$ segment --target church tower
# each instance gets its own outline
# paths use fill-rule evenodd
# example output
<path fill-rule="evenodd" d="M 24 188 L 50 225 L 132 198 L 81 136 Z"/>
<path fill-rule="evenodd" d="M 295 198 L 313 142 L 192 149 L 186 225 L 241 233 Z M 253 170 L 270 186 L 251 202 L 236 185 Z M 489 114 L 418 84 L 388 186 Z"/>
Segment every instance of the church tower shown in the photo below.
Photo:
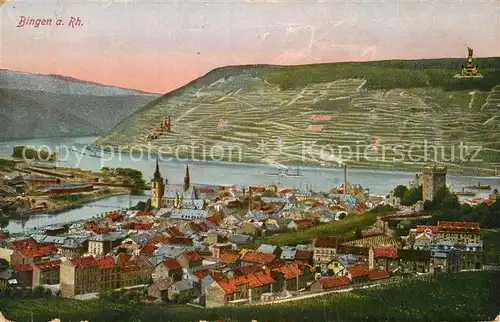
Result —
<path fill-rule="evenodd" d="M 190 183 L 189 168 L 190 167 L 186 166 L 186 172 L 184 180 L 184 191 L 187 191 L 189 189 L 190 185 Z"/>
<path fill-rule="evenodd" d="M 153 179 L 152 184 L 152 198 L 151 203 L 152 207 L 156 208 L 156 209 L 160 208 L 162 199 L 163 199 L 165 188 L 165 184 L 162 177 L 160 172 L 159 169 L 158 158 L 156 161 L 156 168 Z"/>

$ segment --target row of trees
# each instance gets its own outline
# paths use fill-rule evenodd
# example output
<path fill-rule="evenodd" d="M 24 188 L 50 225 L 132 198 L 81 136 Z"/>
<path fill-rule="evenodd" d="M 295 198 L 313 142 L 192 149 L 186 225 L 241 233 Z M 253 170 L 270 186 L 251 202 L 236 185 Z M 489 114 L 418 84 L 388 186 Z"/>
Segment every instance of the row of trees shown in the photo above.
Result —
<path fill-rule="evenodd" d="M 482 228 L 500 228 L 500 198 L 490 206 L 485 202 L 478 205 L 461 204 L 457 195 L 451 192 L 446 187 L 439 191 L 433 201 L 424 201 L 424 211 L 433 214 L 432 218 L 428 220 L 426 224 L 434 224 L 438 221 L 463 221 L 478 222 Z M 401 204 L 410 206 L 422 199 L 422 187 L 409 189 L 405 186 L 401 185 L 394 189 L 394 196 L 401 198 Z"/>

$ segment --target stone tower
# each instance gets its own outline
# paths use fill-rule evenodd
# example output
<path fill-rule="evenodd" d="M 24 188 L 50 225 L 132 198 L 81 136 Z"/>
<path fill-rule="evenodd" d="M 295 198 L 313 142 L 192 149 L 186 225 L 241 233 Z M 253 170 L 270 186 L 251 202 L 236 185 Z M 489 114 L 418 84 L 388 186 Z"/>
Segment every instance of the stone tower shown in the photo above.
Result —
<path fill-rule="evenodd" d="M 445 188 L 446 188 L 446 178 L 447 168 L 434 165 L 434 166 L 426 168 L 422 174 L 419 178 L 422 185 L 422 195 L 423 201 L 429 200 L 430 201 L 434 200 L 438 192 Z"/>
<path fill-rule="evenodd" d="M 156 208 L 156 209 L 160 208 L 162 200 L 164 195 L 165 187 L 165 182 L 164 182 L 160 172 L 159 169 L 158 158 L 156 161 L 156 168 L 153 179 L 152 184 L 152 198 L 151 203 L 152 207 Z"/>

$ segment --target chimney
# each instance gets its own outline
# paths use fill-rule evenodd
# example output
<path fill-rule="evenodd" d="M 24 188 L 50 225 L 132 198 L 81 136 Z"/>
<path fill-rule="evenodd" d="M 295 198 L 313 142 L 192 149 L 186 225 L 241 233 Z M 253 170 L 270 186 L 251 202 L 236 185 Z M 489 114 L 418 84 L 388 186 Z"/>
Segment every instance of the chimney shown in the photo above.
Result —
<path fill-rule="evenodd" d="M 252 198 L 252 186 L 249 187 L 248 198 L 248 212 L 251 212 Z"/>

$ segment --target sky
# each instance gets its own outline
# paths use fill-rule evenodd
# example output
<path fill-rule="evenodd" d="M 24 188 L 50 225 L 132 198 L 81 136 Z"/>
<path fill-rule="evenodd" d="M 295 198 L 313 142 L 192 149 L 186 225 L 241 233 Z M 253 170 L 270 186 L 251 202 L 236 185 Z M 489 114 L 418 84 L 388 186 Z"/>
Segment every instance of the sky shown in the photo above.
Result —
<path fill-rule="evenodd" d="M 269 64 L 291 65 L 328 62 L 455 57 L 467 57 L 467 46 L 474 48 L 475 55 L 481 57 L 500 56 L 500 1 L 458 0 L 397 0 L 346 1 L 334 0 L 307 1 L 231 0 L 226 1 L 160 0 L 127 1 L 109 0 L 0 0 L 0 68 L 42 74 L 58 74 L 95 82 L 159 93 L 165 93 L 181 86 L 215 68 L 228 65 Z M 21 16 L 34 19 L 52 19 L 51 25 L 29 26 L 18 27 Z M 69 27 L 70 17 L 79 17 L 83 25 Z M 56 26 L 56 19 L 61 19 L 64 25 Z"/>

